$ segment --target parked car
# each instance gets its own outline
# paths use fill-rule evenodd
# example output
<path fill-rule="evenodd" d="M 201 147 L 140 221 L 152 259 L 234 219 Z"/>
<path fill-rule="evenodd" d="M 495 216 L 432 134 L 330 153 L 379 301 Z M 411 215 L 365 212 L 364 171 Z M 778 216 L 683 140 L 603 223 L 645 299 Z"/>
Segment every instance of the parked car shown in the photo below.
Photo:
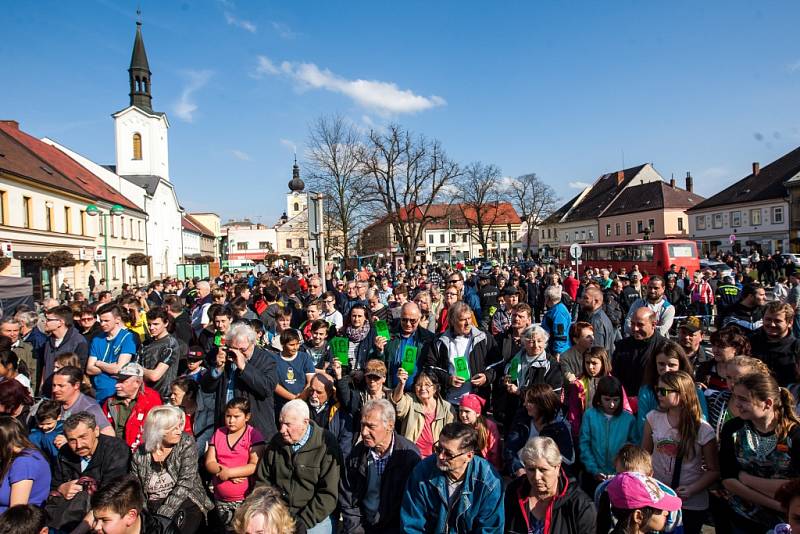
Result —
<path fill-rule="evenodd" d="M 784 253 L 780 255 L 785 263 L 788 259 L 796 268 L 800 268 L 800 254 L 792 253 Z"/>
<path fill-rule="evenodd" d="M 701 270 L 705 270 L 709 269 L 717 272 L 717 278 L 721 279 L 726 276 L 733 276 L 733 270 L 726 264 L 722 262 L 713 260 L 702 260 L 701 258 L 700 263 Z"/>

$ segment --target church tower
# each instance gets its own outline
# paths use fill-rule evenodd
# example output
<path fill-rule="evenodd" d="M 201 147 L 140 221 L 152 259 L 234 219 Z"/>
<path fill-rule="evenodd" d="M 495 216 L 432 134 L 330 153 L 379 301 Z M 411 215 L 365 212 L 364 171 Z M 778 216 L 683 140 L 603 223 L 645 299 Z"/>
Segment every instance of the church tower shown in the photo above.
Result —
<path fill-rule="evenodd" d="M 303 181 L 300 177 L 300 170 L 295 156 L 294 164 L 292 168 L 292 179 L 288 184 L 290 192 L 287 196 L 287 208 L 286 213 L 290 219 L 305 211 L 307 206 L 307 196 L 304 190 L 305 185 Z"/>
<path fill-rule="evenodd" d="M 135 36 L 129 69 L 129 106 L 111 116 L 115 119 L 116 159 L 116 173 L 121 176 L 149 176 L 169 180 L 168 133 L 169 123 L 165 114 L 152 110 L 151 73 L 143 39 L 141 22 L 137 20 Z"/>

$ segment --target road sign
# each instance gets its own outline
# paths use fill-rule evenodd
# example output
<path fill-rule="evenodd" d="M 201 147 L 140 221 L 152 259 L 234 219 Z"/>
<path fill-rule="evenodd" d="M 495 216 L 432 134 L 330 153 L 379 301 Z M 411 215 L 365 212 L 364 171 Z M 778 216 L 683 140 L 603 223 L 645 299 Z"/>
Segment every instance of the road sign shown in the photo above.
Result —
<path fill-rule="evenodd" d="M 570 247 L 570 255 L 573 259 L 577 259 L 581 257 L 582 251 L 582 247 L 577 243 L 573 243 Z"/>
<path fill-rule="evenodd" d="M 736 235 L 735 234 L 731 234 L 729 237 L 729 240 L 731 244 L 735 243 L 736 239 Z"/>
<path fill-rule="evenodd" d="M 94 252 L 94 256 L 95 260 L 105 260 L 105 252 L 103 248 L 95 248 Z"/>

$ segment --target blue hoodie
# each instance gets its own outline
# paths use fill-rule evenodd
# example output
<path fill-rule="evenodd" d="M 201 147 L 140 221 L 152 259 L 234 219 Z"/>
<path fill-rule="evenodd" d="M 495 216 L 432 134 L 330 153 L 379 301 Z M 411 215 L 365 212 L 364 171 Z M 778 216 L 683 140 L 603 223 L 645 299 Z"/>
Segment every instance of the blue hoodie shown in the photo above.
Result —
<path fill-rule="evenodd" d="M 543 318 L 541 325 L 549 334 L 548 348 L 552 354 L 561 354 L 567 351 L 571 346 L 569 338 L 569 331 L 572 319 L 569 311 L 563 303 L 560 302 L 548 309 Z"/>
<path fill-rule="evenodd" d="M 581 459 L 586 469 L 591 475 L 600 474 L 611 475 L 615 473 L 614 458 L 621 447 L 627 443 L 635 443 L 633 439 L 635 420 L 632 414 L 623 410 L 619 415 L 608 417 L 600 410 L 592 406 L 584 414 L 581 425 L 579 443 Z"/>

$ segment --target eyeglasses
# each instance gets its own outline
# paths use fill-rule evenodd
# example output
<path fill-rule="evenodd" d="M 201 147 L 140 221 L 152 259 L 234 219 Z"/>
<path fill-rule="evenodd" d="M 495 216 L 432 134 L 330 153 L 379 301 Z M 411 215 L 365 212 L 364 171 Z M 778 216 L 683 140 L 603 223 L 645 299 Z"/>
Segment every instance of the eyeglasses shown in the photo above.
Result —
<path fill-rule="evenodd" d="M 438 457 L 444 457 L 445 460 L 450 461 L 469 453 L 474 451 L 470 450 L 467 450 L 460 453 L 454 454 L 441 446 L 439 442 L 437 442 L 433 445 L 433 449 L 434 454 Z"/>
<path fill-rule="evenodd" d="M 49 322 L 60 321 L 63 319 L 56 317 L 54 318 L 46 318 L 46 322 Z"/>
<path fill-rule="evenodd" d="M 668 388 L 660 387 L 655 388 L 657 395 L 664 396 L 666 396 L 671 393 L 677 393 L 678 390 Z"/>
<path fill-rule="evenodd" d="M 453 284 L 461 281 L 460 279 L 448 279 L 447 282 Z"/>
<path fill-rule="evenodd" d="M 402 318 L 401 316 L 400 321 L 403 323 L 409 323 L 414 324 L 418 322 L 418 319 L 410 318 Z"/>

